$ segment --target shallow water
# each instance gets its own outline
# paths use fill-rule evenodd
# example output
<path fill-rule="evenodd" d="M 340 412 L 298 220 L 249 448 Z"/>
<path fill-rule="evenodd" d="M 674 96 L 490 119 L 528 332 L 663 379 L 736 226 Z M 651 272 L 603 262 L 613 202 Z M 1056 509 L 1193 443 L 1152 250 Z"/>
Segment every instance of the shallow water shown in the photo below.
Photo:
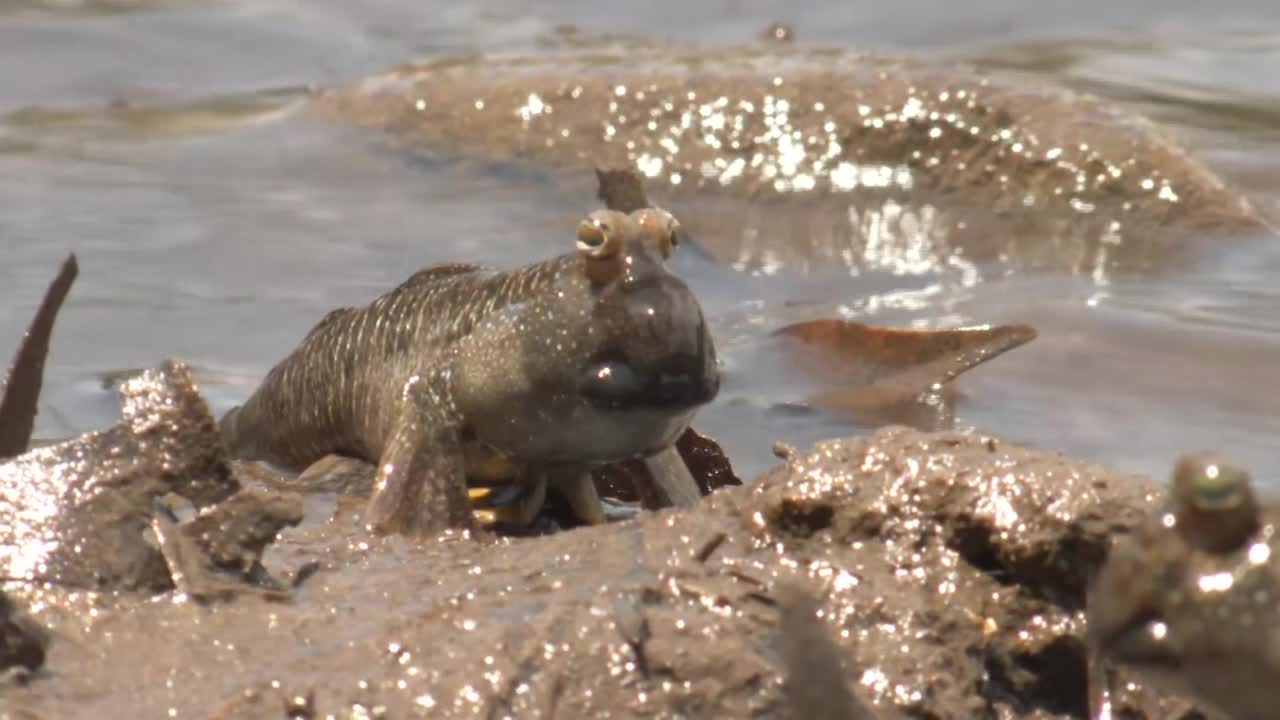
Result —
<path fill-rule="evenodd" d="M 83 270 L 57 326 L 36 433 L 51 438 L 101 427 L 115 420 L 119 404 L 102 374 L 180 356 L 200 369 L 202 388 L 218 413 L 246 397 L 261 376 L 333 306 L 367 301 L 429 262 L 463 259 L 508 266 L 564 250 L 575 220 L 594 205 L 590 184 L 554 183 L 533 170 L 424 161 L 395 154 L 362 132 L 321 125 L 296 113 L 306 88 L 327 86 L 415 58 L 538 46 L 559 24 L 574 23 L 585 32 L 630 32 L 710 44 L 747 42 L 773 20 L 792 22 L 802 43 L 930 52 L 1033 73 L 1114 99 L 1159 120 L 1264 206 L 1280 201 L 1280 90 L 1272 70 L 1280 59 L 1280 6 L 1263 0 L 1217 4 L 1091 1 L 1064 7 L 1000 0 L 978 3 L 872 1 L 849 7 L 816 3 L 709 2 L 663 5 L 542 2 L 536 15 L 521 3 L 489 2 L 432 6 L 402 0 L 196 4 L 185 2 L 40 3 L 0 1 L 0 357 L 9 357 L 62 255 L 74 249 Z M 676 266 L 702 297 L 726 362 L 725 390 L 698 425 L 721 440 L 746 477 L 772 464 L 768 446 L 777 439 L 799 444 L 861 430 L 794 407 L 805 385 L 766 355 L 768 329 L 829 311 L 877 324 L 930 327 L 1030 321 L 1041 337 L 963 378 L 958 425 L 1163 478 L 1177 452 L 1218 448 L 1250 466 L 1273 494 L 1280 486 L 1267 472 L 1280 429 L 1280 300 L 1273 279 L 1280 270 L 1280 246 L 1272 237 L 1205 245 L 1191 270 L 1100 283 L 1089 278 L 1038 273 L 945 286 L 937 277 L 741 276 L 686 253 Z"/>

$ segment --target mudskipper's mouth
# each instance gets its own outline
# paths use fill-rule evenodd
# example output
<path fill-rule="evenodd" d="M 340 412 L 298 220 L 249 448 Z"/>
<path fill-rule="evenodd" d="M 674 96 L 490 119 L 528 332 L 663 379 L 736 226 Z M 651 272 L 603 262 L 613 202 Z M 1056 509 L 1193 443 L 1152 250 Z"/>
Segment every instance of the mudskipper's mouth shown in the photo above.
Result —
<path fill-rule="evenodd" d="M 719 375 L 714 366 L 701 356 L 688 353 L 674 353 L 641 369 L 619 356 L 602 355 L 586 367 L 580 386 L 580 393 L 595 407 L 602 410 L 622 411 L 641 410 L 683 410 L 709 403 L 719 391 Z"/>

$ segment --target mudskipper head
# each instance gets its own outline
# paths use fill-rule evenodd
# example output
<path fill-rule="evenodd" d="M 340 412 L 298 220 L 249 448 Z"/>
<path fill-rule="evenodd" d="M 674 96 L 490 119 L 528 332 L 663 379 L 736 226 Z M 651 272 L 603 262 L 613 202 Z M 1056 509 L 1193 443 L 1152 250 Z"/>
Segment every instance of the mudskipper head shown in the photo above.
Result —
<path fill-rule="evenodd" d="M 478 440 L 514 456 L 548 462 L 592 464 L 614 462 L 654 453 L 670 446 L 684 432 L 697 409 L 715 398 L 719 388 L 716 352 L 699 303 L 687 285 L 667 269 L 666 262 L 679 243 L 679 224 L 666 212 L 648 209 L 629 214 L 606 210 L 592 213 L 577 226 L 573 254 L 504 277 L 502 284 L 528 296 L 477 329 L 465 340 L 453 378 L 453 399 L 469 421 Z M 551 272 L 555 280 L 528 290 Z"/>
<path fill-rule="evenodd" d="M 666 262 L 680 245 L 680 224 L 668 211 L 649 207 L 629 214 L 608 210 L 595 211 L 578 225 L 577 246 L 584 276 L 589 283 L 593 309 L 590 320 L 594 339 L 584 356 L 579 388 L 582 397 L 600 411 L 682 411 L 710 402 L 720 389 L 715 350 L 699 304 L 687 285 L 667 269 Z"/>

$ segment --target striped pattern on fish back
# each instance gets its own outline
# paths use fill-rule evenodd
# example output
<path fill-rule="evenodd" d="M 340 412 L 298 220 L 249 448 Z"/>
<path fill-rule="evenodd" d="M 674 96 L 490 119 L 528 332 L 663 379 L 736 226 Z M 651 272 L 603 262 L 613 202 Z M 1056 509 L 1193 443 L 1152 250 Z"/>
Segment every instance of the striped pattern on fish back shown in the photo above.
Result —
<path fill-rule="evenodd" d="M 548 295 L 563 273 L 576 269 L 576 258 L 571 254 L 508 272 L 497 272 L 464 263 L 427 267 L 365 307 L 335 309 L 321 320 L 290 355 L 273 368 L 246 404 L 228 412 L 221 421 L 222 434 L 234 456 L 267 461 L 297 471 L 332 452 L 376 462 L 400 409 L 399 399 L 405 383 L 413 374 L 428 371 L 445 348 L 473 331 L 484 319 L 501 310 Z"/>

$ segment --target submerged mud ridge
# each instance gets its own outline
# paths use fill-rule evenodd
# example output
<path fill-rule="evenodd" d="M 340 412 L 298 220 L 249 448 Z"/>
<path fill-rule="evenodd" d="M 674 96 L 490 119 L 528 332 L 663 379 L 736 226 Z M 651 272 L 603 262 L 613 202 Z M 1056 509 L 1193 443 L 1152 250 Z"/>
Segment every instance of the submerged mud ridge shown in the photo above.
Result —
<path fill-rule="evenodd" d="M 176 717 L 787 717 L 806 692 L 787 684 L 804 675 L 829 684 L 832 672 L 787 673 L 797 655 L 779 635 L 779 621 L 796 628 L 798 586 L 818 598 L 819 624 L 839 649 L 842 677 L 855 697 L 844 717 L 857 717 L 858 701 L 872 707 L 877 717 L 988 718 L 1085 716 L 1087 675 L 1082 608 L 1086 584 L 1102 560 L 1110 534 L 1134 527 L 1152 509 L 1159 490 L 1149 482 L 978 436 L 890 428 L 867 438 L 824 442 L 745 486 L 720 489 L 693 508 L 645 513 L 630 521 L 530 538 L 468 537 L 452 532 L 427 540 L 369 536 L 347 502 L 331 518 L 285 532 L 263 559 L 268 568 L 294 568 L 316 560 L 320 569 L 283 603 L 248 594 L 212 606 L 156 600 L 146 594 L 86 594 L 55 587 L 27 590 L 37 618 L 55 632 L 44 676 L 0 696 L 0 706 L 12 718 L 126 717 L 142 711 Z M 1131 690 L 1112 699 L 1122 717 L 1183 717 Z"/>
<path fill-rule="evenodd" d="M 811 270 L 840 267 L 912 273 L 975 270 L 974 263 L 1068 270 L 1096 275 L 1163 268 L 1180 257 L 1180 241 L 1193 234 L 1265 232 L 1267 226 L 1248 201 L 1149 123 L 1093 98 L 1013 75 L 987 75 L 948 63 L 837 51 L 779 49 L 776 45 L 701 52 L 638 42 L 604 47 L 563 49 L 534 57 L 502 55 L 442 60 L 405 67 L 319 96 L 316 108 L 343 121 L 386 131 L 421 152 L 498 162 L 519 161 L 582 172 L 595 165 L 631 166 L 646 176 L 656 201 L 675 212 L 712 257 L 742 271 Z"/>

